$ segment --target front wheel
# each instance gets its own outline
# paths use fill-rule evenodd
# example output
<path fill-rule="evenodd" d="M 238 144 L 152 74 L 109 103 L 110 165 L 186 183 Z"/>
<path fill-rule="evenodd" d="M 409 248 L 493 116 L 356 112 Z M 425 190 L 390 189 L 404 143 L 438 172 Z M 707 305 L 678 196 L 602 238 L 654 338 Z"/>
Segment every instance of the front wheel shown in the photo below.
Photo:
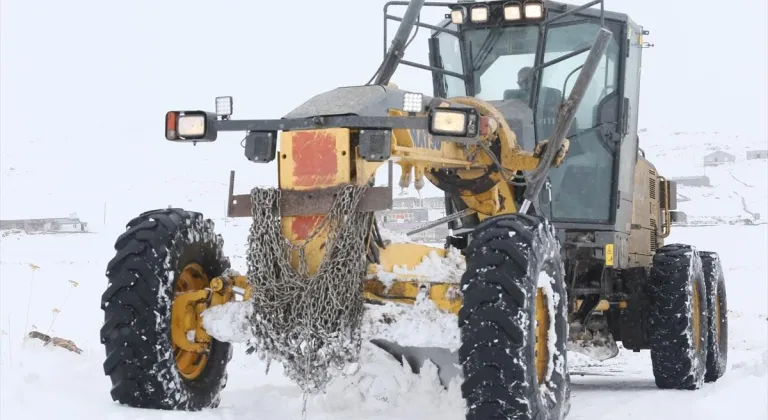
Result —
<path fill-rule="evenodd" d="M 520 214 L 494 216 L 475 227 L 474 237 L 465 252 L 467 268 L 462 278 L 463 306 L 458 314 L 462 344 L 458 353 L 464 376 L 462 393 L 467 405 L 466 419 L 520 419 L 537 420 L 562 419 L 569 410 L 570 384 L 567 369 L 567 301 L 563 263 L 553 227 L 544 219 Z"/>
<path fill-rule="evenodd" d="M 231 265 L 222 252 L 223 241 L 214 231 L 213 222 L 199 214 L 178 209 L 164 209 L 144 213 L 127 224 L 127 230 L 115 242 L 116 256 L 109 262 L 106 274 L 109 284 L 102 297 L 101 307 L 105 314 L 105 321 L 101 331 L 101 341 L 107 351 L 103 369 L 112 381 L 111 397 L 116 401 L 132 407 L 192 411 L 219 406 L 221 388 L 226 384 L 226 367 L 231 357 L 231 344 L 213 339 L 202 339 L 194 335 L 196 327 L 201 322 L 198 303 L 192 302 L 179 307 L 178 295 L 208 289 L 212 279 L 223 274 Z"/>

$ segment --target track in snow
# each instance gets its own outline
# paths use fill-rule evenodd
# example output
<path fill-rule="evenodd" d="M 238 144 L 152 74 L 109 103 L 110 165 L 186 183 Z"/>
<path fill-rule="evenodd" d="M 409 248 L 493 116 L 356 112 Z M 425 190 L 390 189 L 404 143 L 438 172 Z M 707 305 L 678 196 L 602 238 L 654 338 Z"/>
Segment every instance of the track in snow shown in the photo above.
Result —
<path fill-rule="evenodd" d="M 230 379 L 220 409 L 196 413 L 173 413 L 131 409 L 114 404 L 109 397 L 110 382 L 101 369 L 104 351 L 98 340 L 103 317 L 98 301 L 105 285 L 104 272 L 117 232 L 107 234 L 3 237 L 0 246 L 0 387 L 0 418 L 45 418 L 50 415 L 60 419 L 100 418 L 109 420 L 224 419 L 287 419 L 301 417 L 301 392 L 285 378 L 275 364 L 267 375 L 264 364 L 254 356 L 245 356 L 243 345 L 235 345 L 235 356 L 230 366 Z M 676 228 L 669 240 L 696 244 L 701 249 L 720 251 L 726 273 L 730 314 L 729 366 L 725 376 L 716 384 L 707 384 L 699 391 L 660 391 L 654 385 L 648 353 L 621 352 L 617 358 L 600 363 L 570 353 L 573 383 L 572 408 L 568 419 L 600 420 L 617 418 L 721 420 L 738 412 L 739 420 L 768 418 L 768 288 L 766 263 L 768 226 L 754 226 L 720 226 L 701 228 Z M 384 355 L 371 349 L 365 352 L 360 374 L 350 380 L 337 381 L 326 396 L 311 398 L 308 408 L 309 419 L 463 419 L 463 405 L 458 390 L 441 391 L 434 375 L 415 377 Z M 74 340 L 84 351 L 82 356 L 58 349 L 47 349 L 34 342 L 22 343 L 30 285 L 34 287 L 28 325 L 44 332 L 50 328 L 53 308 L 61 309 L 50 333 Z M 225 247 L 236 268 L 244 271 L 243 249 L 245 241 L 245 229 L 219 223 L 218 229 L 225 234 Z M 28 262 L 41 267 L 33 275 Z M 81 286 L 72 289 L 68 280 L 76 280 Z"/>

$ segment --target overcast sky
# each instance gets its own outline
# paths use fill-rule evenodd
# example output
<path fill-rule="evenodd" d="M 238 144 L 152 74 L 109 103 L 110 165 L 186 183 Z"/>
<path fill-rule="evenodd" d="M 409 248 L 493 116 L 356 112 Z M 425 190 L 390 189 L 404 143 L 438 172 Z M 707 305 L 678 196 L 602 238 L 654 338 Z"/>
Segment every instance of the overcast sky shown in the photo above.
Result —
<path fill-rule="evenodd" d="M 250 183 L 269 184 L 275 181 L 276 165 L 252 165 L 242 156 L 241 135 L 227 134 L 214 144 L 190 145 L 168 143 L 162 135 L 163 115 L 169 109 L 213 109 L 215 96 L 234 95 L 235 118 L 278 118 L 311 96 L 335 87 L 365 83 L 376 69 L 382 56 L 382 0 L 277 1 L 273 2 L 180 0 L 111 2 L 91 0 L 0 0 L 0 165 L 3 177 L 0 187 L 0 211 L 6 218 L 25 206 L 48 206 L 45 202 L 103 201 L 131 182 L 136 188 L 162 189 L 162 179 L 169 173 L 226 183 L 229 169 L 236 169 L 244 191 Z M 606 9 L 626 11 L 651 34 L 645 39 L 657 46 L 644 50 L 640 126 L 656 131 L 721 131 L 765 139 L 768 110 L 768 11 L 765 0 L 746 0 L 738 3 L 688 0 L 606 0 Z M 392 80 L 405 88 L 431 92 L 429 74 L 419 70 L 399 71 Z M 411 46 L 408 57 L 426 63 L 426 39 L 420 36 Z M 423 21 L 439 22 L 442 12 L 423 15 Z M 7 176 L 14 165 L 29 176 Z"/>

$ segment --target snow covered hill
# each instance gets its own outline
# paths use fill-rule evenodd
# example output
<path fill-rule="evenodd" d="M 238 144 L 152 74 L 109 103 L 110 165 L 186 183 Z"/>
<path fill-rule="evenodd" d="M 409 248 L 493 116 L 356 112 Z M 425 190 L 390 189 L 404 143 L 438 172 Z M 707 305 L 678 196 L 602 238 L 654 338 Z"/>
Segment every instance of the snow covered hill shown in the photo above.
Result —
<path fill-rule="evenodd" d="M 724 133 L 667 132 L 642 132 L 639 146 L 644 149 L 647 158 L 655 164 L 661 175 L 669 178 L 703 176 L 709 178 L 710 186 L 688 186 L 678 183 L 678 191 L 679 195 L 678 208 L 687 214 L 691 223 L 724 224 L 747 220 L 758 223 L 764 223 L 768 218 L 768 159 L 746 160 L 746 152 L 754 150 L 768 150 L 768 138 L 752 138 Z M 723 151 L 735 157 L 735 161 L 717 166 L 704 166 L 704 157 L 715 151 Z"/>

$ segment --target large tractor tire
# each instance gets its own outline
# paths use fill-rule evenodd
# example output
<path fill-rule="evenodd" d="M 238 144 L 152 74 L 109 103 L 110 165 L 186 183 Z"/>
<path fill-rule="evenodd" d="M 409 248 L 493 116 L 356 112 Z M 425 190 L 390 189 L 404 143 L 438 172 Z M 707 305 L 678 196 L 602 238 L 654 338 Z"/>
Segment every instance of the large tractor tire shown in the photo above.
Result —
<path fill-rule="evenodd" d="M 467 268 L 462 278 L 463 306 L 458 314 L 462 344 L 458 353 L 464 377 L 462 393 L 467 405 L 466 419 L 501 419 L 544 420 L 565 418 L 569 410 L 570 380 L 567 370 L 567 297 L 559 244 L 553 228 L 546 220 L 533 216 L 514 214 L 493 217 L 479 224 L 465 253 Z"/>
<path fill-rule="evenodd" d="M 226 368 L 232 354 L 231 344 L 214 340 L 207 344 L 204 353 L 182 350 L 172 338 L 171 312 L 176 293 L 200 290 L 208 287 L 211 279 L 224 273 L 230 266 L 229 260 L 222 254 L 223 239 L 214 233 L 214 224 L 199 214 L 178 209 L 162 209 L 143 213 L 128 223 L 127 230 L 115 242 L 116 255 L 108 264 L 106 275 L 110 282 L 102 297 L 101 307 L 105 313 L 105 321 L 101 331 L 101 340 L 106 350 L 106 359 L 103 366 L 113 385 L 111 392 L 112 399 L 126 405 L 141 408 L 194 411 L 218 406 L 221 392 L 227 380 Z"/>
<path fill-rule="evenodd" d="M 654 257 L 649 284 L 650 310 L 649 314 L 650 350 L 654 375 L 656 384 L 660 389 L 699 389 L 704 381 L 707 352 L 708 311 L 705 278 L 699 253 L 695 248 L 687 245 L 671 244 L 658 249 Z"/>
<path fill-rule="evenodd" d="M 714 382 L 724 375 L 727 365 L 728 341 L 728 323 L 726 290 L 723 272 L 718 253 L 713 252 L 700 252 L 706 286 L 709 312 L 708 339 L 708 350 L 706 366 L 705 382 Z"/>

